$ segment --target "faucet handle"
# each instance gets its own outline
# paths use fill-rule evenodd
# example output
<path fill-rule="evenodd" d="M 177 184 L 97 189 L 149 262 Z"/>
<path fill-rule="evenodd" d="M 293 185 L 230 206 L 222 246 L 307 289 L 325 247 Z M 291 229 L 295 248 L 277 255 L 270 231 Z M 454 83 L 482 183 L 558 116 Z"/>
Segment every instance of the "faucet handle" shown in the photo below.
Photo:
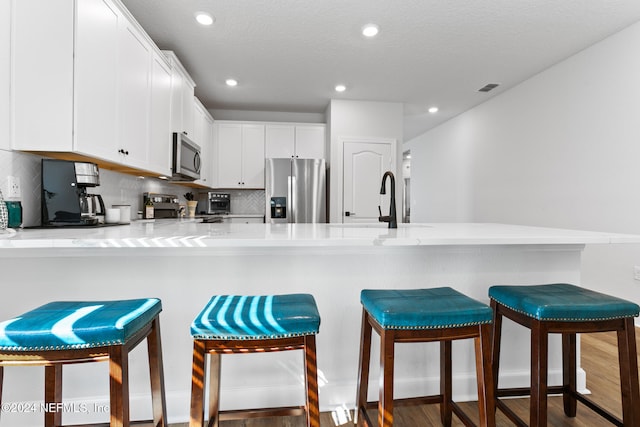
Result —
<path fill-rule="evenodd" d="M 378 207 L 379 212 L 379 216 L 382 217 L 382 213 L 380 205 Z"/>

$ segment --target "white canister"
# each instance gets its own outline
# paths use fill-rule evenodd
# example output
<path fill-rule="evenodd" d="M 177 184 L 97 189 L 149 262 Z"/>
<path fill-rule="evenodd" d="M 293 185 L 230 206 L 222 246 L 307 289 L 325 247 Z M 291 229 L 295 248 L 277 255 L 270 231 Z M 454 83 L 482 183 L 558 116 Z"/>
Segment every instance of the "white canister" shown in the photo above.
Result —
<path fill-rule="evenodd" d="M 118 208 L 107 208 L 106 211 L 105 218 L 105 222 L 110 224 L 119 223 L 120 221 L 120 209 Z"/>
<path fill-rule="evenodd" d="M 131 220 L 131 206 L 129 205 L 120 204 L 118 205 L 112 205 L 113 208 L 115 208 L 119 209 L 120 215 L 119 220 L 118 222 L 122 224 L 129 224 Z"/>

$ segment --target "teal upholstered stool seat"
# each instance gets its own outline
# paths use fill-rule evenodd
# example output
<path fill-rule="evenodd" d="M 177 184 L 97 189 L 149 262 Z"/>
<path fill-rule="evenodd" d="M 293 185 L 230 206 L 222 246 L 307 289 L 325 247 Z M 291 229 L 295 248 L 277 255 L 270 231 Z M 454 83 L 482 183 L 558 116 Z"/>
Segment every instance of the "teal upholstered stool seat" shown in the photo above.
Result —
<path fill-rule="evenodd" d="M 257 339 L 282 338 L 317 334 L 319 330 L 320 318 L 313 296 L 306 294 L 291 294 L 287 295 L 248 296 L 222 295 L 214 296 L 194 320 L 191 327 L 191 333 L 194 338 L 207 340 L 216 339 Z"/>
<path fill-rule="evenodd" d="M 161 302 L 157 299 L 137 299 L 135 300 L 78 302 L 67 301 L 51 302 L 0 324 L 0 351 L 31 351 L 102 347 L 110 345 L 122 344 L 143 326 L 150 323 L 161 311 Z"/>
<path fill-rule="evenodd" d="M 21 365 L 45 365 L 45 403 L 62 403 L 62 365 L 72 363 L 110 361 L 110 397 L 111 425 L 129 426 L 128 353 L 143 340 L 147 339 L 154 426 L 166 426 L 166 409 L 159 324 L 159 314 L 162 308 L 160 299 L 142 299 L 105 301 L 61 301 L 48 303 L 11 319 L 0 322 L 0 402 L 2 389 L 3 367 Z M 61 426 L 61 412 L 45 412 L 45 426 Z"/>
<path fill-rule="evenodd" d="M 492 286 L 489 290 L 489 297 L 499 303 L 521 313 L 538 320 L 554 320 L 579 322 L 583 321 L 612 319 L 638 316 L 640 308 L 637 304 L 618 298 L 569 284 L 547 284 L 545 285 L 515 286 Z"/>
<path fill-rule="evenodd" d="M 490 336 L 493 313 L 491 308 L 449 287 L 424 289 L 402 289 L 362 290 L 360 297 L 363 308 L 359 371 L 355 416 L 357 425 L 374 425 L 367 412 L 372 403 L 367 401 L 371 348 L 371 338 L 373 329 L 380 335 L 380 360 L 382 364 L 380 372 L 380 398 L 377 403 L 378 411 L 378 426 L 393 426 L 393 404 L 402 403 L 439 403 L 443 425 L 451 425 L 453 412 L 468 426 L 471 420 L 452 399 L 452 340 L 472 338 L 476 341 L 476 363 L 478 386 L 479 419 L 482 426 L 495 426 L 495 413 L 492 376 L 490 365 Z M 394 343 L 410 343 L 440 341 L 440 362 L 441 366 L 440 391 L 439 395 L 404 399 L 393 399 Z"/>
<path fill-rule="evenodd" d="M 361 290 L 361 302 L 365 310 L 385 329 L 433 329 L 483 324 L 492 322 L 493 313 L 490 307 L 464 295 L 449 287 L 440 288 L 397 290 Z"/>
<path fill-rule="evenodd" d="M 306 415 L 307 426 L 319 427 L 319 410 L 315 335 L 319 332 L 320 316 L 313 296 L 305 294 L 247 296 L 241 295 L 217 295 L 212 297 L 192 322 L 191 332 L 194 342 L 192 373 L 191 416 L 191 427 L 200 427 L 204 425 L 205 354 L 209 357 L 209 425 L 217 426 L 220 420 L 225 420 L 288 415 Z M 280 408 L 263 408 L 228 411 L 223 411 L 219 409 L 220 392 L 221 354 L 257 353 L 289 350 L 302 350 L 305 368 L 305 405 Z"/>
<path fill-rule="evenodd" d="M 494 314 L 493 349 L 492 360 L 497 397 L 531 395 L 529 426 L 547 426 L 547 394 L 562 393 L 565 415 L 575 417 L 578 400 L 615 425 L 640 426 L 640 396 L 634 323 L 633 318 L 639 315 L 640 307 L 632 302 L 569 284 L 553 284 L 518 286 L 493 286 L 488 289 Z M 577 353 L 576 333 L 617 331 L 623 413 L 622 421 L 577 391 L 576 386 Z M 498 388 L 501 335 L 503 316 L 531 330 L 531 387 L 526 389 Z M 563 382 L 562 386 L 548 386 L 547 381 L 548 337 L 550 333 L 562 334 Z M 498 398 L 496 405 L 516 423 L 524 423 Z"/>

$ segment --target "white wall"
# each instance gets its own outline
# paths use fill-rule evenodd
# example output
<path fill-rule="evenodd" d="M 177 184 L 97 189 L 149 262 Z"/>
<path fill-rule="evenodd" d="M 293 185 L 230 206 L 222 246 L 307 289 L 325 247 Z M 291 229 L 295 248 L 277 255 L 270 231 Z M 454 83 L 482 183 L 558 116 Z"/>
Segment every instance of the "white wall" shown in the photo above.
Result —
<path fill-rule="evenodd" d="M 10 98 L 9 94 L 10 90 L 10 7 L 11 1 L 4 0 L 0 2 L 0 149 L 10 149 Z"/>
<path fill-rule="evenodd" d="M 640 40 L 640 22 L 548 69 L 518 86 L 416 138 L 404 145 L 412 152 L 412 222 L 455 221 L 498 222 L 640 234 L 640 56 L 636 53 Z M 586 248 L 583 259 L 583 285 L 640 302 L 640 281 L 633 281 L 633 267 L 640 264 L 640 245 L 594 245 Z"/>
<path fill-rule="evenodd" d="M 332 100 L 327 110 L 327 125 L 329 129 L 330 145 L 330 194 L 329 198 L 330 222 L 342 222 L 342 157 L 343 153 L 342 138 L 352 138 L 393 139 L 397 140 L 396 149 L 396 166 L 394 172 L 396 176 L 400 176 L 401 171 L 400 166 L 402 157 L 403 125 L 403 105 L 399 103 L 363 101 Z M 401 195 L 401 180 L 396 180 L 396 194 Z M 397 201 L 397 206 L 403 206 L 400 197 Z"/>

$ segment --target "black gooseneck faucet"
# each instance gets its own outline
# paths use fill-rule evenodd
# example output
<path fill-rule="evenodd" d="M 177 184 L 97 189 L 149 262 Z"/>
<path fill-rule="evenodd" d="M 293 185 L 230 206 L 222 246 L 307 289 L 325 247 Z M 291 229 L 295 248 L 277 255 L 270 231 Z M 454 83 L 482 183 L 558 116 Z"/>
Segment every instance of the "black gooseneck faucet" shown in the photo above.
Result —
<path fill-rule="evenodd" d="M 379 222 L 389 222 L 389 228 L 397 228 L 396 204 L 395 199 L 395 177 L 391 171 L 386 171 L 382 178 L 382 182 L 380 192 L 382 195 L 386 194 L 386 180 L 388 176 L 391 180 L 390 211 L 388 216 L 383 216 L 381 210 L 380 206 L 378 206 L 380 215 L 379 218 Z"/>

